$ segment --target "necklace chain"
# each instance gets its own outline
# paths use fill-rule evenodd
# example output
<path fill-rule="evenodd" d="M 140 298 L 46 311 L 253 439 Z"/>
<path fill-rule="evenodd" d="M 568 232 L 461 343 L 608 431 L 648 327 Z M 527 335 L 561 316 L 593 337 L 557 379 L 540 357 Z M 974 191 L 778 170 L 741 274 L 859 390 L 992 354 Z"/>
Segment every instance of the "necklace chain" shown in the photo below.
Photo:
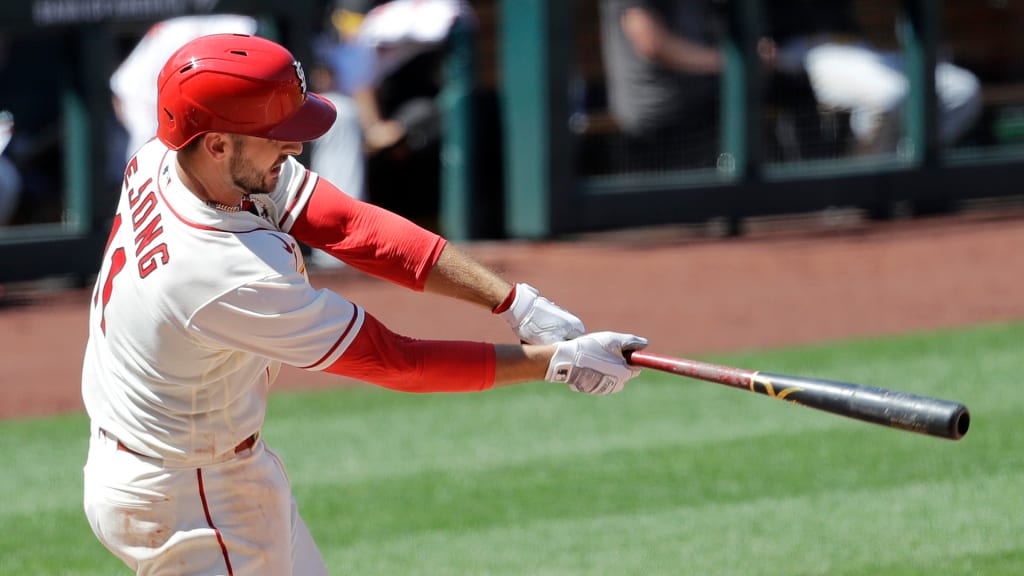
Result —
<path fill-rule="evenodd" d="M 209 201 L 208 204 L 211 207 L 221 211 L 233 213 L 237 213 L 241 210 L 240 206 L 231 206 L 227 205 L 214 201 Z"/>
<path fill-rule="evenodd" d="M 231 206 L 215 201 L 208 201 L 206 205 L 218 210 L 230 213 L 237 213 L 243 211 L 258 215 L 262 212 L 257 208 L 257 204 L 248 197 L 244 197 L 238 205 Z"/>

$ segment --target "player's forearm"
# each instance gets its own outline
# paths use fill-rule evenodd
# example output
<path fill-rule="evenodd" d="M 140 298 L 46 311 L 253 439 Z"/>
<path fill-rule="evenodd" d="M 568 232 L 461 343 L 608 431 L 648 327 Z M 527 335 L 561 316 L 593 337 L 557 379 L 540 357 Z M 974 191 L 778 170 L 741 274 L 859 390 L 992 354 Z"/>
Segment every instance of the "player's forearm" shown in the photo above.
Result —
<path fill-rule="evenodd" d="M 671 69 L 686 73 L 705 74 L 715 74 L 720 72 L 722 67 L 722 56 L 720 50 L 715 47 L 703 45 L 671 32 L 659 19 L 647 9 L 635 7 L 624 10 L 620 22 L 624 34 L 638 55 L 647 60 L 659 63 Z"/>
<path fill-rule="evenodd" d="M 543 381 L 555 347 L 550 345 L 495 345 L 496 361 L 494 386 L 501 386 L 531 381 Z"/>
<path fill-rule="evenodd" d="M 455 298 L 484 306 L 492 310 L 507 298 L 512 290 L 512 284 L 490 269 L 475 260 L 449 243 L 443 249 L 437 261 L 429 273 L 424 287 L 424 291 Z"/>
<path fill-rule="evenodd" d="M 721 72 L 723 59 L 721 52 L 718 48 L 700 45 L 677 37 L 667 39 L 664 50 L 657 59 L 663 64 L 678 71 L 700 74 L 717 74 Z"/>

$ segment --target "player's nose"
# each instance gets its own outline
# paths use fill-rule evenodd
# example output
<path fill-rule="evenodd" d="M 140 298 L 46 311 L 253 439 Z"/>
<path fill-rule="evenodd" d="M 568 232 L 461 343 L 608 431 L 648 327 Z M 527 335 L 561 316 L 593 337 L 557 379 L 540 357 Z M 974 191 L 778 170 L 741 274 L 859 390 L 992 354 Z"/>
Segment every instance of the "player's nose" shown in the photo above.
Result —
<path fill-rule="evenodd" d="M 303 149 L 303 143 L 299 142 L 279 142 L 281 153 L 287 155 L 297 155 L 302 153 Z"/>

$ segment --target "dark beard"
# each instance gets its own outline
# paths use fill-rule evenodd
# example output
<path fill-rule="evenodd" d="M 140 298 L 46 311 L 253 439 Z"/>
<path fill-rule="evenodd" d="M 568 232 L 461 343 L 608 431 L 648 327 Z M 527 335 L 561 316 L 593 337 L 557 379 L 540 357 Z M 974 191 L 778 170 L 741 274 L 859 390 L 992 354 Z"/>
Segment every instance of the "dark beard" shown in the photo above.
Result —
<path fill-rule="evenodd" d="M 255 169 L 252 165 L 247 162 L 241 149 L 242 147 L 239 142 L 234 149 L 230 162 L 229 168 L 232 175 L 232 180 L 235 185 L 244 190 L 247 195 L 264 194 L 269 194 L 273 190 L 266 189 L 263 184 L 264 178 Z"/>
<path fill-rule="evenodd" d="M 252 195 L 269 194 L 271 191 L 261 188 L 253 187 L 238 179 L 234 179 L 234 184 L 243 190 L 247 196 Z"/>

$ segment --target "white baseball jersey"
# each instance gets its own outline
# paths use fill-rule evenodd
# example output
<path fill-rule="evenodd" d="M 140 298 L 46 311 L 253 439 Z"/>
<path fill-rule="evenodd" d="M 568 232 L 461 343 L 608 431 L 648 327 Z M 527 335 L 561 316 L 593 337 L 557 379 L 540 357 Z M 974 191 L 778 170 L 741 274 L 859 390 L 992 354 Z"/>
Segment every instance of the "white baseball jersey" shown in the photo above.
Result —
<path fill-rule="evenodd" d="M 180 182 L 175 166 L 176 153 L 154 139 L 138 151 L 126 170 L 116 216 L 91 303 L 90 334 L 83 366 L 83 400 L 94 425 L 109 432 L 131 450 L 175 464 L 197 465 L 228 452 L 263 425 L 267 395 L 282 362 L 311 370 L 323 369 L 339 358 L 360 329 L 363 310 L 332 291 L 316 290 L 309 284 L 298 242 L 287 233 L 312 192 L 318 176 L 291 157 L 283 166 L 276 189 L 269 195 L 252 196 L 261 213 L 227 212 L 208 206 Z"/>

